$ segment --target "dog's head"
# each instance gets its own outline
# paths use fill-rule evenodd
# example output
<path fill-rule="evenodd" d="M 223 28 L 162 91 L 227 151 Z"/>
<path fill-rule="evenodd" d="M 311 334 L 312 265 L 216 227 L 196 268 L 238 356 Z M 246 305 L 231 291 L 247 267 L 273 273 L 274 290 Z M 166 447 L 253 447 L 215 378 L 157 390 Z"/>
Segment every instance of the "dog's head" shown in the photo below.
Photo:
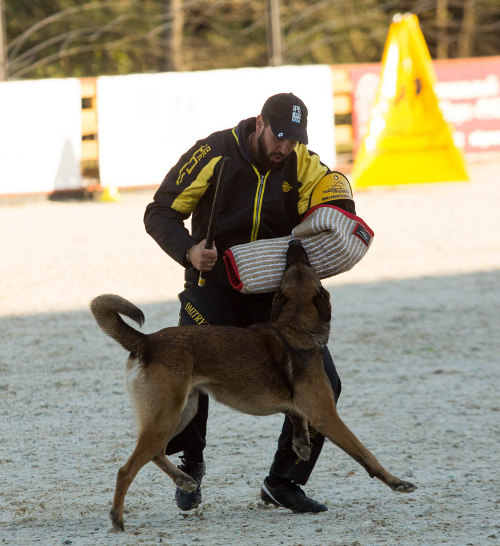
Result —
<path fill-rule="evenodd" d="M 307 330 L 324 330 L 326 324 L 329 330 L 329 323 L 331 319 L 330 293 L 323 287 L 318 276 L 309 262 L 307 253 L 298 239 L 293 239 L 289 244 L 286 257 L 286 264 L 279 288 L 274 297 L 271 313 L 271 321 L 292 323 L 297 327 L 301 327 Z"/>

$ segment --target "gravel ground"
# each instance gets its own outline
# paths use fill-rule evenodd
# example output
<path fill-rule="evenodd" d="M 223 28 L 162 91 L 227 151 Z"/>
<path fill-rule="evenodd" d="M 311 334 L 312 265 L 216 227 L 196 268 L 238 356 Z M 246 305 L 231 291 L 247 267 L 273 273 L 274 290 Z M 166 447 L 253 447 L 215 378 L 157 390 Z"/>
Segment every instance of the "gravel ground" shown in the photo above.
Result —
<path fill-rule="evenodd" d="M 364 260 L 350 272 L 324 282 L 333 295 L 334 319 L 329 345 L 344 385 L 338 413 L 391 472 L 420 486 L 412 495 L 394 494 L 335 446 L 327 443 L 305 491 L 330 507 L 321 515 L 297 515 L 262 504 L 258 490 L 271 462 L 283 417 L 260 418 L 239 414 L 213 402 L 209 422 L 204 501 L 195 512 L 181 513 L 173 502 L 174 486 L 152 463 L 141 470 L 126 499 L 126 533 L 111 532 L 108 516 L 117 468 L 129 457 L 134 445 L 134 417 L 122 384 L 126 351 L 100 332 L 88 310 L 89 299 L 103 292 L 117 292 L 140 306 L 146 314 L 145 332 L 176 324 L 178 311 L 176 296 L 182 285 L 182 272 L 143 231 L 142 214 L 153 191 L 123 193 L 120 203 L 39 201 L 0 205 L 2 264 L 0 271 L 0 394 L 2 414 L 0 461 L 2 468 L 0 542 L 12 544 L 263 544 L 310 545 L 439 544 L 468 545 L 499 544 L 499 464 L 500 244 L 498 213 L 500 201 L 499 162 L 470 163 L 471 182 L 383 188 L 356 192 L 357 212 L 375 231 L 374 243 Z"/>

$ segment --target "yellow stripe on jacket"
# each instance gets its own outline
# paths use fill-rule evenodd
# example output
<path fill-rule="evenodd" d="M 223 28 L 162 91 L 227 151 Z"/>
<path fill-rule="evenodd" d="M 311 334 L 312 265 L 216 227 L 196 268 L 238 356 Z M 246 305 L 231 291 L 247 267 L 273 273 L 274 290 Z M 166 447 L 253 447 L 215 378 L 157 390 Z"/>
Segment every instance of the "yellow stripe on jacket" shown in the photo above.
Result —
<path fill-rule="evenodd" d="M 200 172 L 194 181 L 185 189 L 179 194 L 172 204 L 172 208 L 180 213 L 189 214 L 194 211 L 199 201 L 209 186 L 208 181 L 213 175 L 215 167 L 222 157 L 223 156 L 218 156 L 211 159 Z"/>

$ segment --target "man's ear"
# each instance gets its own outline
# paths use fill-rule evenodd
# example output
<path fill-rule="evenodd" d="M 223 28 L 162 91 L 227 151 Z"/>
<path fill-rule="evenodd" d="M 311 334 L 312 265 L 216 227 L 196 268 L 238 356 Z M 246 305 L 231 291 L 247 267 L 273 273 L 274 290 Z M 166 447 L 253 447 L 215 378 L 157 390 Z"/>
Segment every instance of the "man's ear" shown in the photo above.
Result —
<path fill-rule="evenodd" d="M 284 306 L 287 303 L 288 299 L 280 289 L 275 294 L 273 300 L 270 316 L 272 322 L 276 321 L 279 317 Z"/>
<path fill-rule="evenodd" d="M 262 115 L 260 113 L 256 118 L 256 134 L 259 135 L 263 130 L 265 126 L 264 119 Z"/>
<path fill-rule="evenodd" d="M 313 302 L 315 306 L 322 321 L 326 322 L 330 322 L 331 318 L 331 313 L 330 294 L 326 289 L 322 287 L 319 295 L 318 295 L 313 298 Z"/>

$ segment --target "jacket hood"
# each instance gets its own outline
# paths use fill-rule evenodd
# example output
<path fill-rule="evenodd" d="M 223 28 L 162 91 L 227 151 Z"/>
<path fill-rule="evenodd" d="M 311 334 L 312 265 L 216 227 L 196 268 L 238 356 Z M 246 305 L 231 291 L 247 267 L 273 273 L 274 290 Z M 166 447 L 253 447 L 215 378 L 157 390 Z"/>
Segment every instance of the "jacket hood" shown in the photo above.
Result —
<path fill-rule="evenodd" d="M 255 163 L 256 161 L 251 155 L 248 144 L 248 135 L 256 130 L 256 118 L 252 117 L 244 120 L 241 120 L 235 128 L 234 131 L 236 135 L 237 140 L 239 149 L 245 160 L 251 163 Z"/>

